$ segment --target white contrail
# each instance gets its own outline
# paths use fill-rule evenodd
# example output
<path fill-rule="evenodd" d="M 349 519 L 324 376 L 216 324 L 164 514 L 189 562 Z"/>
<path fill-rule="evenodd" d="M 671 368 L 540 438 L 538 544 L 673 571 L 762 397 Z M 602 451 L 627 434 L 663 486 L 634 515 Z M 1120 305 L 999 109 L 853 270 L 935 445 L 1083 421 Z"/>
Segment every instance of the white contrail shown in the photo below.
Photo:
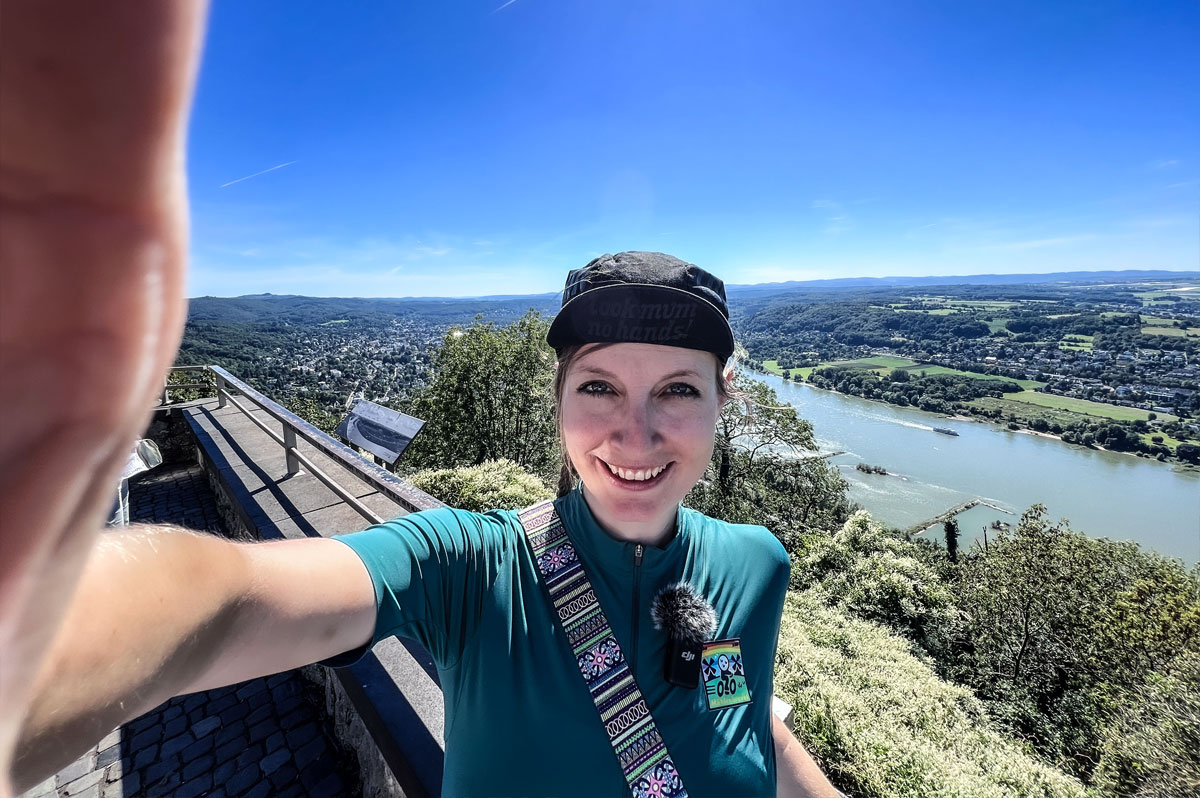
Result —
<path fill-rule="evenodd" d="M 490 13 L 495 13 L 503 9 L 516 2 L 518 0 L 508 0 L 495 9 Z"/>
<path fill-rule="evenodd" d="M 224 188 L 232 185 L 267 173 L 296 163 L 298 161 L 292 161 L 290 162 L 282 163 L 267 169 L 233 180 L 221 185 L 220 188 Z M 510 2 L 515 2 L 515 0 L 510 0 Z"/>

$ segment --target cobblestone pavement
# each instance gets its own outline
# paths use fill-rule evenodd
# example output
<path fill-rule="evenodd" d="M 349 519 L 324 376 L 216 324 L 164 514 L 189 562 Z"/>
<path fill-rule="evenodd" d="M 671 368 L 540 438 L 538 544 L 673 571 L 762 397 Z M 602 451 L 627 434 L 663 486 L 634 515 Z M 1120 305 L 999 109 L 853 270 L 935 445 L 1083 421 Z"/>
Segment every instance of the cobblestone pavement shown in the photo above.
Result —
<path fill-rule="evenodd" d="M 294 671 L 201 693 L 176 697 L 109 734 L 90 752 L 25 794 L 21 798 L 145 798 L 204 796 L 219 798 L 278 796 L 285 798 L 356 797 L 360 792 L 355 767 L 339 753 L 314 707 L 316 689 Z M 159 467 L 130 486 L 131 517 L 136 521 L 170 522 L 215 532 L 224 530 L 203 470 L 199 466 Z"/>
<path fill-rule="evenodd" d="M 197 530 L 226 534 L 227 530 L 221 518 L 204 470 L 201 466 L 194 464 L 172 467 L 164 465 L 138 476 L 131 482 L 129 500 L 131 521 L 144 523 L 170 523 Z"/>

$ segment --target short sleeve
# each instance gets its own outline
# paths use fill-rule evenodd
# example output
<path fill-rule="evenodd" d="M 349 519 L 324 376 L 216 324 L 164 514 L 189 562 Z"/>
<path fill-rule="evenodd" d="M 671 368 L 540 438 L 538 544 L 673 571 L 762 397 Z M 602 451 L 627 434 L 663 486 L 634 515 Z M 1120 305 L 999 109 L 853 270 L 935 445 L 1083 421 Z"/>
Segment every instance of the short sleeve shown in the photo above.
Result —
<path fill-rule="evenodd" d="M 505 562 L 511 562 L 514 545 L 519 539 L 514 530 L 515 513 L 500 511 L 484 514 L 446 508 L 411 514 L 358 532 L 331 538 L 349 546 L 365 564 L 373 583 L 377 610 L 375 633 L 367 645 L 320 662 L 330 667 L 344 667 L 355 663 L 377 642 L 393 634 L 416 640 L 428 650 L 440 667 L 453 667 L 476 631 L 487 596 Z"/>
<path fill-rule="evenodd" d="M 783 609 L 790 582 L 791 568 L 791 559 L 782 543 L 766 529 L 762 528 L 768 542 L 766 543 L 767 554 L 766 559 L 769 564 L 770 577 L 764 599 L 765 605 L 769 608 L 770 616 L 774 621 L 775 637 L 776 643 L 772 652 L 773 658 L 777 657 L 778 641 L 782 618 Z"/>

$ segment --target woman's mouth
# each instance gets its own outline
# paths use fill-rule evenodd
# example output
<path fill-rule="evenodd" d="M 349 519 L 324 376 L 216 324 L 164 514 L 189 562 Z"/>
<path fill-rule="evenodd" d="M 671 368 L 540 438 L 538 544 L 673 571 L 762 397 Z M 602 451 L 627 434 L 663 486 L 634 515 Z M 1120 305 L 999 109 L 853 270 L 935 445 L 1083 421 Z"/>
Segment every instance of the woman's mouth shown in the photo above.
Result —
<path fill-rule="evenodd" d="M 617 466 L 604 461 L 600 460 L 612 479 L 618 484 L 628 488 L 639 489 L 652 487 L 663 480 L 673 464 L 673 461 L 661 465 L 629 467 Z"/>

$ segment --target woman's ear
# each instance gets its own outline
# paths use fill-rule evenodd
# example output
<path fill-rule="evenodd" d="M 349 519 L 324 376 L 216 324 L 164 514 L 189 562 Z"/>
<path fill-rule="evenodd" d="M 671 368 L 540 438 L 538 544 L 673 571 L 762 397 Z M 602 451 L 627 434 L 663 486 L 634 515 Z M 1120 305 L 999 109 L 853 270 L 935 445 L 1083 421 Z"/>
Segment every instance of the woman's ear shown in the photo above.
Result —
<path fill-rule="evenodd" d="M 722 409 L 734 396 L 734 382 L 735 368 L 732 361 L 724 367 L 721 376 L 722 383 L 724 389 L 721 404 Z"/>

